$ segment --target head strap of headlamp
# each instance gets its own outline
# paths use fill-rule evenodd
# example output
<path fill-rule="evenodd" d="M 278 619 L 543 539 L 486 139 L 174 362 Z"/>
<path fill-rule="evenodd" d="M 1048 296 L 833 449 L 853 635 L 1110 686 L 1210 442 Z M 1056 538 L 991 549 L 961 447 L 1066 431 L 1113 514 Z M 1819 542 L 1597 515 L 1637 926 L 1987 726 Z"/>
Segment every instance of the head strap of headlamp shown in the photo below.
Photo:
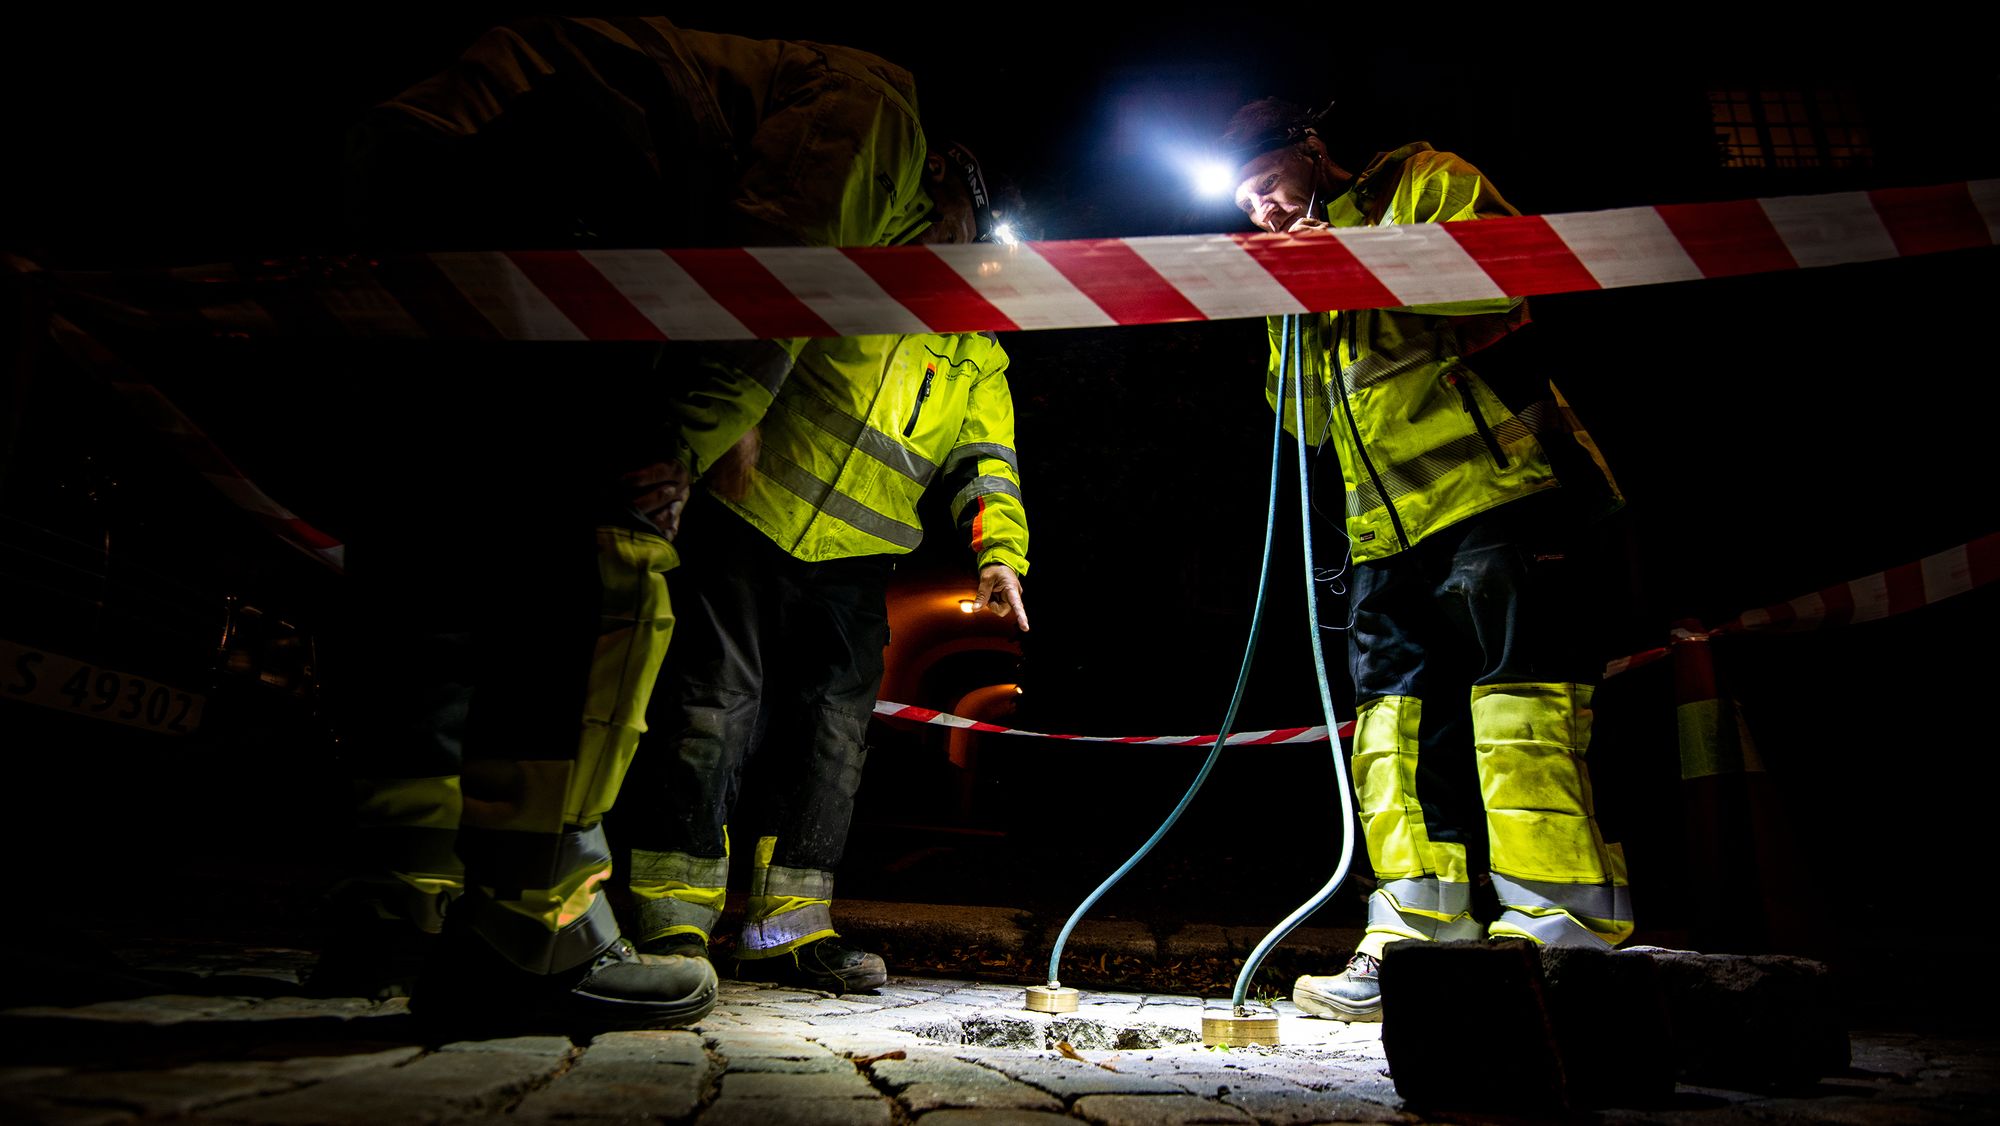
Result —
<path fill-rule="evenodd" d="M 943 153 L 958 173 L 968 192 L 972 204 L 976 225 L 976 239 L 984 242 L 990 238 L 996 225 L 996 221 L 991 204 L 991 199 L 979 161 L 970 150 L 961 144 L 954 142 L 945 146 Z"/>
<path fill-rule="evenodd" d="M 1333 105 L 1331 101 L 1322 108 L 1289 121 L 1274 123 L 1230 147 L 1223 158 L 1239 166 L 1264 153 L 1298 144 L 1309 135 L 1314 135 L 1323 120 L 1330 115 Z"/>

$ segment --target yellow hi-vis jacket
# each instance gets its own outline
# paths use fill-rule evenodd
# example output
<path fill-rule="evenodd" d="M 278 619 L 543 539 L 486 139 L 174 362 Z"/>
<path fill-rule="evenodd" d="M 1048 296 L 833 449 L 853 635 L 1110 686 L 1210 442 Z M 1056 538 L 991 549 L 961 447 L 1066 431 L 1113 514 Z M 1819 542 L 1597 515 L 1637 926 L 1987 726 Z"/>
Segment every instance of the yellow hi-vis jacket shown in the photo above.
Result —
<path fill-rule="evenodd" d="M 660 17 L 573 18 L 537 16 L 515 20 L 486 32 L 447 69 L 383 102 L 379 112 L 446 142 L 455 180 L 477 205 L 493 183 L 495 197 L 556 213 L 577 229 L 563 238 L 614 249 L 708 245 L 886 246 L 907 243 L 928 226 L 933 204 L 924 186 L 927 148 L 910 73 L 874 55 L 839 45 L 745 37 L 683 29 Z M 661 449 L 703 475 L 765 411 L 804 340 L 785 339 L 706 345 L 674 372 L 684 388 L 663 417 Z"/>
<path fill-rule="evenodd" d="M 648 211 L 661 230 L 709 232 L 702 245 L 882 246 L 905 243 L 927 225 L 932 203 L 923 186 L 927 145 L 919 122 L 914 81 L 908 72 L 874 55 L 847 47 L 801 41 L 765 40 L 683 29 L 660 17 L 529 17 L 493 29 L 476 41 L 450 69 L 397 95 L 383 107 L 444 135 L 467 138 L 498 130 L 535 139 L 527 150 L 549 160 L 565 136 L 589 141 L 574 149 L 570 177 L 603 180 L 576 194 L 583 206 L 616 211 L 577 217 L 588 224 L 614 224 L 618 235 L 648 231 Z M 566 170 L 493 164 L 489 174 L 560 178 Z"/>
<path fill-rule="evenodd" d="M 996 562 L 1027 573 L 1028 531 L 1022 502 L 1005 350 L 990 334 L 872 335 L 810 341 L 762 422 L 761 450 L 747 493 L 740 502 L 724 502 L 796 558 L 809 561 L 912 551 L 923 538 L 917 501 L 934 479 L 950 490 L 949 512 L 981 566 Z"/>
<path fill-rule="evenodd" d="M 1580 514 L 1599 515 L 1622 505 L 1622 496 L 1589 436 L 1543 370 L 1514 370 L 1517 345 L 1501 342 L 1530 322 L 1524 298 L 1501 297 L 1421 306 L 1357 310 L 1304 316 L 1300 327 L 1307 443 L 1332 442 L 1340 458 L 1346 491 L 1346 527 L 1357 563 L 1389 556 L 1462 519 L 1533 493 L 1560 487 L 1578 491 Z M 1418 141 L 1377 157 L 1344 194 L 1326 204 L 1325 219 L 1336 227 L 1460 221 L 1517 214 L 1478 169 L 1456 156 Z M 1272 352 L 1266 398 L 1274 403 L 1285 319 L 1268 319 Z M 1288 383 L 1283 425 L 1292 429 L 1292 384 Z M 1484 358 L 1473 354 L 1497 344 Z"/>

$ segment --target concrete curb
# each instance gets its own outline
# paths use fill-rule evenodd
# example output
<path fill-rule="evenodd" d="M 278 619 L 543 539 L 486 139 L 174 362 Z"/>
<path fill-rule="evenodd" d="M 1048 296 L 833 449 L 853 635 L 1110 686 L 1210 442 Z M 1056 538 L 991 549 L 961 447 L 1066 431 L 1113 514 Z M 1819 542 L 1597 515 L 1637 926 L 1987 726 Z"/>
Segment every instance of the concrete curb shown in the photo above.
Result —
<path fill-rule="evenodd" d="M 845 899 L 834 902 L 834 923 L 843 936 L 860 946 L 886 945 L 901 949 L 951 950 L 976 947 L 1013 957 L 1047 957 L 1067 918 L 1042 915 L 1012 907 L 917 904 Z M 1065 943 L 1065 960 L 1118 955 L 1172 962 L 1200 958 L 1242 959 L 1263 939 L 1270 929 L 1190 923 L 1169 930 L 1133 920 L 1095 920 L 1085 917 Z M 1300 926 L 1273 950 L 1287 957 L 1325 963 L 1333 973 L 1345 962 L 1362 935 L 1360 929 Z"/>

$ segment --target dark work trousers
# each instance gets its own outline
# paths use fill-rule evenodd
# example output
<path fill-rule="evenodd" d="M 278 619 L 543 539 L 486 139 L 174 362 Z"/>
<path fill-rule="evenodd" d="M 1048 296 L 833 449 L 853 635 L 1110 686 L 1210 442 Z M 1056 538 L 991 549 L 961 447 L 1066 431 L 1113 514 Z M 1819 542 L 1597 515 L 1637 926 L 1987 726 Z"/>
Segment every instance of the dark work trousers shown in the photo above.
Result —
<path fill-rule="evenodd" d="M 1604 663 L 1589 647 L 1589 544 L 1564 522 L 1556 497 L 1544 496 L 1513 502 L 1464 520 L 1391 557 L 1354 566 L 1350 580 L 1350 665 L 1358 708 L 1386 696 L 1407 696 L 1423 700 L 1417 790 L 1433 839 L 1462 842 L 1473 856 L 1483 858 L 1486 846 L 1472 752 L 1470 690 L 1474 685 L 1508 682 L 1598 682 Z"/>
<path fill-rule="evenodd" d="M 1503 918 L 1492 931 L 1553 943 L 1614 941 L 1631 929 L 1623 895 L 1622 853 L 1601 841 L 1583 759 L 1589 740 L 1592 689 L 1602 675 L 1603 659 L 1594 649 L 1592 538 L 1570 520 L 1562 497 L 1549 493 L 1505 504 L 1455 524 L 1388 558 L 1356 565 L 1350 578 L 1350 668 L 1356 691 L 1355 781 L 1378 890 L 1370 903 L 1370 939 L 1472 937 L 1478 932 L 1470 890 L 1490 870 Z"/>
<path fill-rule="evenodd" d="M 605 633 L 602 533 L 646 534 L 619 502 L 614 467 L 636 465 L 648 450 L 642 423 L 673 380 L 655 369 L 655 351 L 626 346 L 414 342 L 357 349 L 341 358 L 347 381 L 326 409 L 350 413 L 341 425 L 351 440 L 340 458 L 351 602 L 330 641 L 325 668 L 338 715 L 344 764 L 357 792 L 351 866 L 357 883 L 452 898 L 463 885 L 500 904 L 562 888 L 575 872 L 609 867 L 609 856 L 594 825 L 564 823 L 570 777 L 589 770 L 579 729 Z M 489 938 L 522 968 L 545 973 L 586 960 L 617 936 L 607 905 L 551 931 L 513 909 L 488 912 L 494 929 L 522 934 Z M 383 907 L 426 925 L 407 897 Z"/>
<path fill-rule="evenodd" d="M 642 852 L 714 859 L 726 856 L 725 828 L 734 816 L 744 772 L 753 755 L 759 756 L 757 776 L 775 781 L 774 792 L 752 796 L 766 820 L 759 830 L 778 839 L 769 862 L 783 868 L 831 873 L 841 860 L 864 764 L 866 733 L 883 674 L 888 632 L 885 592 L 894 567 L 892 556 L 867 556 L 816 562 L 799 561 L 720 503 L 691 503 L 679 539 L 686 563 L 668 579 L 680 624 L 630 788 L 613 821 L 622 843 Z"/>

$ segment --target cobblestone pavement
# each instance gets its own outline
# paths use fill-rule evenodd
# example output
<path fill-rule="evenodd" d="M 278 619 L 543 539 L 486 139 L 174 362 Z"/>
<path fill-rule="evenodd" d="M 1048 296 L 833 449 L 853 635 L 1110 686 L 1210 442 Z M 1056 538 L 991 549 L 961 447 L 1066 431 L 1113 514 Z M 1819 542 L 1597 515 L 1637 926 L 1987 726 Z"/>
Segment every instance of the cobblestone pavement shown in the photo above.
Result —
<path fill-rule="evenodd" d="M 429 1044 L 402 1000 L 307 999 L 294 990 L 311 956 L 294 950 L 188 955 L 146 967 L 151 975 L 179 974 L 189 991 L 76 1006 L 23 1007 L 0 1013 L 9 1048 L 0 1072 L 0 1122 L 72 1125 L 167 1121 L 253 1124 L 515 1122 L 645 1122 L 756 1126 L 797 1123 L 1011 1126 L 1081 1120 L 1098 1124 L 1501 1121 L 1492 1117 L 1422 1115 L 1403 1105 L 1386 1070 L 1379 1025 L 1348 1025 L 1303 1017 L 1279 1001 L 1281 1047 L 1224 1049 L 1200 1044 L 1201 1013 L 1226 1010 L 1226 999 L 1087 992 L 1076 1014 L 1029 1013 L 1020 986 L 898 976 L 871 994 L 843 996 L 727 982 L 716 1011 L 692 1030 L 612 1033 L 577 1042 L 559 1035 Z M 1666 1124 L 1834 1122 L 1860 1126 L 2000 1121 L 2000 1067 L 1993 1040 L 1856 1032 L 1852 1068 L 1805 1091 L 1771 1094 L 1680 1087 L 1665 1106 L 1600 1111 L 1574 1120 Z M 1477 1051 L 1477 1029 L 1468 1026 L 1467 1051 Z"/>

